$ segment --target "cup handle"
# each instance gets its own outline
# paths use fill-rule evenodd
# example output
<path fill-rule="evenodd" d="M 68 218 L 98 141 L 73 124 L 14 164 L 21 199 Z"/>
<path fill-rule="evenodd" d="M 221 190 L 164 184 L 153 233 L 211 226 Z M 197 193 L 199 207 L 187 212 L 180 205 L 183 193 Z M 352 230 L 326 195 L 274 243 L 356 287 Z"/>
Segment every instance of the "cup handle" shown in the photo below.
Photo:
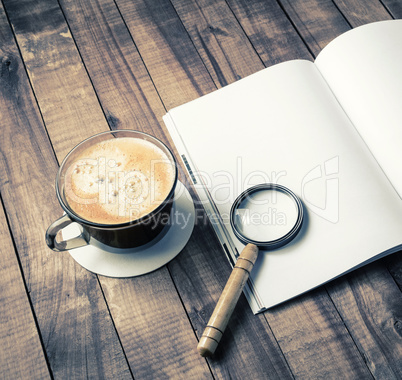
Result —
<path fill-rule="evenodd" d="M 46 232 L 46 242 L 49 247 L 54 251 L 59 252 L 73 249 L 88 245 L 89 243 L 84 231 L 82 231 L 80 235 L 71 239 L 58 241 L 56 238 L 57 233 L 67 226 L 74 222 L 67 216 L 69 215 L 65 215 L 53 222 L 49 227 Z"/>

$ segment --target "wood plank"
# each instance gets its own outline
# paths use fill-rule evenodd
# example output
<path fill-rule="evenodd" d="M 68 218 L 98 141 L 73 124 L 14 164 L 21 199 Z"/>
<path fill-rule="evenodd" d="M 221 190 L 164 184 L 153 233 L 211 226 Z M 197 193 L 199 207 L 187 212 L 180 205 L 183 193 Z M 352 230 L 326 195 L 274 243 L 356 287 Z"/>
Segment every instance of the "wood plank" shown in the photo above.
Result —
<path fill-rule="evenodd" d="M 363 355 L 374 377 L 378 379 L 402 379 L 402 331 L 401 327 L 402 309 L 402 293 L 384 265 L 383 259 L 380 263 L 374 263 L 361 270 L 356 271 L 344 278 L 331 283 L 328 287 L 331 297 L 342 316 L 343 321 L 353 336 L 359 338 L 355 341 Z"/>
<path fill-rule="evenodd" d="M 88 46 L 94 49 L 83 48 L 81 52 L 89 72 L 92 76 L 90 81 L 78 54 L 72 36 L 59 41 L 59 31 L 67 28 L 60 9 L 55 6 L 57 1 L 43 1 L 39 8 L 26 4 L 25 10 L 11 17 L 12 21 L 18 17 L 15 27 L 18 42 L 22 39 L 22 56 L 28 56 L 27 67 L 40 106 L 47 104 L 41 111 L 57 157 L 62 160 L 66 146 L 58 139 L 52 140 L 60 132 L 69 143 L 68 150 L 73 147 L 72 141 L 84 139 L 87 135 L 103 131 L 107 125 L 92 88 L 92 81 L 100 92 L 100 99 L 105 102 L 104 110 L 108 120 L 114 127 L 133 126 L 132 114 L 126 112 L 134 103 L 138 121 L 149 126 L 148 132 L 158 132 L 159 137 L 164 136 L 154 120 L 143 123 L 153 112 L 149 105 L 143 113 L 142 108 L 149 100 L 158 104 L 159 114 L 163 109 L 160 100 L 145 70 L 124 26 L 112 1 L 102 4 L 95 1 L 82 3 L 80 8 L 70 2 L 63 2 L 65 12 L 72 27 L 74 36 L 79 47 Z M 152 282 L 145 276 L 134 279 L 121 279 L 116 281 L 105 277 L 99 279 L 105 294 L 134 377 L 157 378 L 166 373 L 178 375 L 182 373 L 201 378 L 211 377 L 207 363 L 195 352 L 197 341 L 173 285 L 167 269 L 163 268 L 153 275 Z M 63 104 L 66 109 L 74 109 L 74 113 L 66 114 L 62 112 L 56 118 L 59 89 L 72 79 L 75 86 L 64 88 Z M 33 30 L 21 29 L 19 25 L 26 25 L 32 12 L 37 15 L 37 24 Z M 46 40 L 29 51 L 26 44 L 27 35 L 39 41 Z M 50 67 L 43 72 L 41 66 L 35 66 L 37 54 Z M 88 114 L 94 117 L 85 121 L 85 130 L 74 127 Z M 119 86 L 128 79 L 129 83 L 124 88 L 125 94 L 123 98 L 118 97 Z M 145 352 L 150 358 L 163 356 L 163 360 L 147 361 L 138 352 Z M 85 94 L 86 100 L 84 104 L 73 95 L 77 92 Z M 53 10 L 52 24 L 46 23 L 49 8 Z M 132 326 L 143 326 L 149 324 L 149 328 L 138 331 Z M 112 67 L 115 72 L 108 81 L 104 81 Z M 142 305 L 143 309 L 137 314 L 132 307 Z M 66 253 L 70 266 L 74 261 Z M 116 69 L 116 60 L 123 63 Z M 97 23 L 110 17 L 109 22 Z M 58 45 L 56 52 L 50 47 Z M 74 34 L 81 27 L 83 32 Z M 55 103 L 50 102 L 54 93 Z M 41 81 L 39 91 L 37 82 Z M 69 60 L 62 60 L 67 56 Z"/>
<path fill-rule="evenodd" d="M 362 364 L 362 359 L 342 320 L 330 299 L 322 287 L 309 293 L 301 296 L 290 302 L 275 307 L 264 313 L 272 328 L 281 347 L 285 350 L 288 362 L 296 378 L 318 378 L 363 379 L 372 378 L 367 366 Z"/>
<path fill-rule="evenodd" d="M 201 333 L 223 286 L 224 273 L 229 273 L 229 267 L 223 265 L 224 260 L 221 253 L 216 251 L 215 241 L 208 238 L 199 241 L 209 249 L 192 250 L 190 257 L 183 255 L 169 265 L 173 277 L 197 333 Z M 320 307 L 317 301 L 318 308 L 324 317 L 320 320 L 323 324 L 322 328 L 318 332 L 315 325 L 310 325 L 304 322 L 303 326 L 308 330 L 307 335 L 315 342 L 314 361 L 297 361 L 295 365 L 300 373 L 304 372 L 316 377 L 332 376 L 335 372 L 341 377 L 365 374 L 369 375 L 367 368 L 353 344 L 352 340 L 339 317 L 334 325 L 325 324 L 325 316 L 337 312 L 323 289 L 323 298 L 327 300 L 326 304 Z M 164 102 L 165 100 L 161 90 L 175 79 L 175 71 L 166 71 L 157 58 L 163 56 L 170 60 L 174 59 L 170 50 L 171 45 L 178 42 L 174 30 L 163 29 L 163 33 L 153 26 L 159 23 L 159 15 L 152 16 L 144 11 L 149 5 L 145 2 L 133 4 L 122 0 L 117 2 L 125 20 L 135 19 L 135 23 L 131 24 L 126 21 L 137 45 L 140 53 Z M 238 329 L 236 318 L 242 315 L 238 309 L 232 323 L 229 327 L 229 334 L 230 343 L 226 347 L 225 352 L 217 352 L 218 359 L 209 361 L 214 371 L 221 376 L 225 377 L 224 366 L 231 371 L 235 371 L 229 357 L 225 355 L 226 350 L 234 349 L 238 346 L 242 352 L 236 355 L 236 362 L 246 363 L 245 358 L 249 359 L 247 345 L 248 337 L 244 337 Z M 296 303 L 290 303 L 289 316 L 296 312 L 303 316 L 302 321 L 307 321 L 317 315 L 315 310 Z M 242 327 L 247 332 L 255 331 L 265 325 L 260 317 L 253 317 L 246 313 L 247 319 Z M 292 332 L 287 336 L 289 344 L 279 345 L 284 353 L 287 360 L 295 360 L 291 353 L 294 348 L 291 343 Z M 274 330 L 274 335 L 287 331 L 286 327 L 289 323 L 289 331 L 294 331 L 291 318 L 282 318 L 278 314 L 277 319 L 284 323 L 285 328 L 278 332 Z M 175 15 L 163 8 L 165 25 L 175 25 L 174 19 Z M 186 51 L 191 43 L 185 35 L 181 34 L 180 46 Z M 324 352 L 319 347 L 324 338 L 329 336 L 333 338 L 324 340 L 329 345 L 328 351 Z M 246 376 L 246 372 L 240 372 L 242 368 L 247 368 L 245 364 L 237 367 L 237 372 L 233 372 L 237 377 Z M 347 347 L 351 347 L 355 361 L 353 367 L 349 359 L 344 363 L 350 353 Z M 183 93 L 174 92 L 179 104 L 189 100 L 184 97 L 179 98 Z M 160 51 L 156 52 L 146 49 L 147 44 L 155 44 Z M 327 360 L 326 352 L 331 352 L 338 362 Z M 254 353 L 256 360 L 263 357 L 263 352 Z M 260 376 L 267 375 L 262 366 Z M 153 1 L 153 9 L 158 8 L 158 3 Z M 159 4 L 159 8 L 166 7 L 165 4 Z M 196 237 L 202 239 L 198 231 Z M 187 273 L 188 268 L 192 268 L 191 273 Z M 340 341 L 336 341 L 334 337 L 340 337 Z M 263 350 L 267 346 L 261 343 Z M 265 326 L 266 334 L 270 334 Z M 168 39 L 172 34 L 175 38 Z M 180 71 L 187 71 L 186 67 Z M 254 339 L 258 340 L 257 335 Z"/>
<path fill-rule="evenodd" d="M 109 129 L 90 81 L 87 75 L 65 20 L 57 1 L 47 1 L 35 2 L 31 0 L 24 0 L 18 1 L 8 0 L 4 3 L 13 27 L 17 37 L 19 47 L 42 113 L 46 118 L 46 125 L 62 124 L 63 128 L 55 131 L 51 128 L 47 128 L 52 141 L 59 146 L 61 150 L 58 159 L 62 158 L 76 145 L 84 139 L 96 133 L 95 131 L 104 131 Z M 74 135 L 69 134 L 70 129 L 76 131 Z M 91 129 L 92 125 L 98 125 L 97 129 Z"/>
<path fill-rule="evenodd" d="M 45 356 L 29 301 L 29 296 L 26 291 L 16 253 L 11 238 L 3 208 L 0 206 L 0 249 L 1 253 L 0 268 L 0 313 L 1 317 L 0 330 L 0 375 L 1 379 L 32 378 L 42 379 L 51 378 Z M 1 51 L 3 65 L 7 64 L 7 56 Z M 0 12 L 0 22 L 5 21 Z M 0 35 L 0 41 L 4 40 Z"/>
<path fill-rule="evenodd" d="M 277 1 L 256 0 L 252 1 L 242 0 L 228 0 L 231 9 L 262 60 L 265 66 L 270 66 L 282 62 L 294 59 L 306 59 L 311 60 L 311 54 L 302 39 Z"/>
<path fill-rule="evenodd" d="M 282 6 L 293 23 L 315 58 L 322 49 L 331 41 L 336 37 L 349 30 L 350 26 L 338 9 L 332 0 L 312 0 L 308 1 L 298 0 L 293 1 L 289 0 L 281 0 Z"/>
<path fill-rule="evenodd" d="M 398 19 L 402 18 L 402 2 L 399 0 L 382 0 L 382 3 L 384 6 L 386 8 L 393 18 Z"/>
<path fill-rule="evenodd" d="M 246 35 L 231 11 L 225 0 L 201 0 L 196 3 L 190 1 L 172 0 L 172 3 L 184 26 L 208 70 L 218 88 L 226 85 L 249 75 L 264 68 L 264 66 Z"/>
<path fill-rule="evenodd" d="M 177 16 L 176 12 L 169 1 L 138 1 L 134 2 L 117 0 L 116 3 L 142 57 L 147 59 L 146 66 L 162 100 L 166 109 L 170 109 L 181 104 L 185 99 L 192 100 L 216 89 L 198 54 L 195 50 L 181 21 Z"/>
<path fill-rule="evenodd" d="M 22 62 L 4 13 L 2 5 L 0 5 L 0 16 L 1 44 L 3 51 L 7 53 L 0 79 L 2 126 L 1 130 L 0 149 L 2 153 L 0 157 L 0 189 L 20 259 L 27 289 L 29 293 L 51 369 L 53 378 L 94 377 L 92 378 L 132 378 L 96 277 L 75 264 L 68 255 L 56 254 L 47 248 L 44 238 L 46 227 L 62 213 L 55 197 L 53 183 L 58 167 Z M 12 5 L 7 9 L 10 19 L 18 18 L 18 11 L 24 7 L 17 9 L 8 0 L 5 5 Z M 51 9 L 47 16 L 51 19 L 52 15 Z"/>
<path fill-rule="evenodd" d="M 388 257 L 384 260 L 384 262 L 388 270 L 391 274 L 397 285 L 402 292 L 402 251 L 400 251 Z"/>
<path fill-rule="evenodd" d="M 135 379 L 204 379 L 213 378 L 205 361 L 199 355 L 196 349 L 197 341 L 173 283 L 166 279 L 170 277 L 167 268 L 164 268 L 137 278 L 123 280 L 119 279 L 110 279 L 106 282 L 103 276 L 101 279 L 110 308 Z"/>
<path fill-rule="evenodd" d="M 347 20 L 353 28 L 369 23 L 379 21 L 386 20 L 390 20 L 393 18 L 389 13 L 384 6 L 381 1 L 377 0 L 334 0 L 334 2 Z"/>
<path fill-rule="evenodd" d="M 111 128 L 116 129 L 133 129 L 145 131 L 163 140 L 167 140 L 160 126 L 160 122 L 165 110 L 131 37 L 121 18 L 119 11 L 113 1 L 81 1 L 61 0 L 60 3 L 67 21 L 72 31 L 74 40 L 78 47 L 92 83 Z"/>

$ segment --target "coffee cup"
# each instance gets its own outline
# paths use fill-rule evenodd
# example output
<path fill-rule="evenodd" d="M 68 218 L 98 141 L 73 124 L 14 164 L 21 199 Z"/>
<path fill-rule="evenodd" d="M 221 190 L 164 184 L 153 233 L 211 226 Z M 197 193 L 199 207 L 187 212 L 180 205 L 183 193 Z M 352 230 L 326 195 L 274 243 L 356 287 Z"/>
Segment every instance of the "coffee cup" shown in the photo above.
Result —
<path fill-rule="evenodd" d="M 65 215 L 51 224 L 46 233 L 46 242 L 53 251 L 65 251 L 91 244 L 95 245 L 99 244 L 121 249 L 138 247 L 153 240 L 169 222 L 178 173 L 176 161 L 172 153 L 166 145 L 154 137 L 138 131 L 126 130 L 106 132 L 90 137 L 73 148 L 63 161 L 56 176 L 56 194 Z M 71 223 L 77 223 L 80 227 L 80 235 L 70 239 L 64 240 L 56 235 Z"/>

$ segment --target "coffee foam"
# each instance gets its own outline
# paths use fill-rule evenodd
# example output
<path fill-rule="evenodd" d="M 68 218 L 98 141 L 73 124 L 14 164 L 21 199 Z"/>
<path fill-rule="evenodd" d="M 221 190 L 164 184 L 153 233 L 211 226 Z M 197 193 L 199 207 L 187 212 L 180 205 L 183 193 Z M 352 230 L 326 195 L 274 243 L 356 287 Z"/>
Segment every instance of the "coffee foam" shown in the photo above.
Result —
<path fill-rule="evenodd" d="M 72 210 L 84 219 L 97 223 L 106 224 L 116 224 L 128 222 L 143 217 L 155 209 L 165 200 L 172 188 L 175 177 L 175 167 L 166 154 L 151 142 L 138 138 L 123 137 L 121 138 L 114 138 L 100 142 L 84 150 L 67 170 L 65 184 L 65 193 L 67 201 Z"/>

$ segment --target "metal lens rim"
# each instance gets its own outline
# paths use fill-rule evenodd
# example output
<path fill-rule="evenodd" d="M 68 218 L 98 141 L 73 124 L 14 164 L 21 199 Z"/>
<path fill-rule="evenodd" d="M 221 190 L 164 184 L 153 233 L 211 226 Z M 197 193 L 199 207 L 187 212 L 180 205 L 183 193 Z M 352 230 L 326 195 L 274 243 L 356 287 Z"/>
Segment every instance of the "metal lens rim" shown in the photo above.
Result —
<path fill-rule="evenodd" d="M 236 236 L 242 243 L 247 244 L 251 243 L 256 245 L 260 248 L 267 250 L 272 250 L 283 246 L 290 242 L 298 233 L 301 228 L 303 220 L 303 206 L 299 197 L 286 187 L 278 184 L 270 183 L 264 183 L 252 187 L 246 190 L 239 195 L 234 202 L 231 208 L 230 215 L 230 223 L 233 231 Z M 294 226 L 285 234 L 278 239 L 266 241 L 259 241 L 247 238 L 246 236 L 239 231 L 234 220 L 235 218 L 235 213 L 242 201 L 248 197 L 249 195 L 259 191 L 267 191 L 265 190 L 278 191 L 284 193 L 292 199 L 296 206 L 298 215 Z"/>

